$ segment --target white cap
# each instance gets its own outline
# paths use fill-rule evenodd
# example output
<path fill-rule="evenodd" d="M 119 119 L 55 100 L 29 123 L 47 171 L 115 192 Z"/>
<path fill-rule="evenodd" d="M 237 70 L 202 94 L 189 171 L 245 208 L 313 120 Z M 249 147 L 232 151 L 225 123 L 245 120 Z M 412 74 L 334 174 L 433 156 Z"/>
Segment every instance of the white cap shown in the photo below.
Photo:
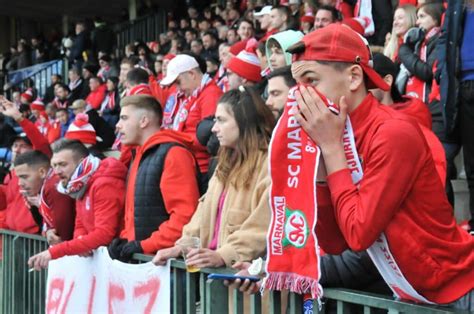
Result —
<path fill-rule="evenodd" d="M 167 67 L 167 72 L 166 76 L 161 80 L 160 84 L 165 86 L 170 85 L 176 80 L 179 75 L 186 72 L 199 67 L 199 65 L 195 58 L 185 54 L 178 55 L 170 61 Z"/>
<path fill-rule="evenodd" d="M 258 12 L 254 11 L 254 14 L 253 15 L 257 17 L 262 16 L 266 14 L 270 14 L 272 9 L 272 6 L 267 5 L 269 6 L 265 6 Z"/>

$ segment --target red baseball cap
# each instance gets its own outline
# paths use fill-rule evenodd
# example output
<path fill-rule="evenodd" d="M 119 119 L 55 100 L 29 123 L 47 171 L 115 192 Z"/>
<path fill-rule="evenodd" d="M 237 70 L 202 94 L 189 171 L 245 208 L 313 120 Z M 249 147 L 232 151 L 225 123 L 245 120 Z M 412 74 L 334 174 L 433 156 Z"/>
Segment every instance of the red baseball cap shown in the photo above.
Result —
<path fill-rule="evenodd" d="M 345 62 L 357 64 L 361 66 L 368 79 L 368 88 L 379 88 L 387 92 L 390 88 L 372 67 L 373 65 L 372 57 L 367 40 L 363 37 L 346 25 L 335 23 L 314 31 L 301 38 L 305 48 L 293 54 L 293 62 L 298 61 L 324 61 Z"/>

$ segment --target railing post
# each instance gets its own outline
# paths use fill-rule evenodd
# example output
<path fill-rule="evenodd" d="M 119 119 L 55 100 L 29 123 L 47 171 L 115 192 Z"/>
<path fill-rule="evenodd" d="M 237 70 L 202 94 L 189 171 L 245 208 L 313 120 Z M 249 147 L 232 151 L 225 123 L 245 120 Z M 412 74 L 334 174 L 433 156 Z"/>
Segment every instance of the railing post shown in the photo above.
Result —
<path fill-rule="evenodd" d="M 132 21 L 136 19 L 137 17 L 137 1 L 135 0 L 129 0 L 128 3 L 129 16 L 129 20 Z"/>
<path fill-rule="evenodd" d="M 229 309 L 228 306 L 228 302 L 229 296 L 228 292 L 229 290 L 225 287 L 221 281 L 209 279 L 206 282 L 206 296 L 205 300 L 206 306 L 206 310 L 205 314 L 216 314 L 227 313 Z"/>

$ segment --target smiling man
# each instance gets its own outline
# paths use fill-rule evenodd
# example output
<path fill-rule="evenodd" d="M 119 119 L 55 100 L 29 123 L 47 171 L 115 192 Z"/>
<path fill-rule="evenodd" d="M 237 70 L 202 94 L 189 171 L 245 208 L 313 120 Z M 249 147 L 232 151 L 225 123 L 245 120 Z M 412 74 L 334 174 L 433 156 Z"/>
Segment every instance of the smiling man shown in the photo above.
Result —
<path fill-rule="evenodd" d="M 192 146 L 192 138 L 185 134 L 172 130 L 160 130 L 162 115 L 161 106 L 153 97 L 145 95 L 126 96 L 121 102 L 121 110 L 120 119 L 117 126 L 123 144 L 137 146 L 135 157 L 131 165 L 127 183 L 124 229 L 121 233 L 120 238 L 115 239 L 109 247 L 109 252 L 112 258 L 127 260 L 135 253 L 155 254 L 157 250 L 173 246 L 176 240 L 180 239 L 183 226 L 190 220 L 197 206 L 199 195 L 197 168 L 196 160 L 190 150 Z"/>
<path fill-rule="evenodd" d="M 301 42 L 290 48 L 295 60 L 292 66 L 293 77 L 301 84 L 295 95 L 300 109 L 295 118 L 320 148 L 328 178 L 318 177 L 318 184 L 326 179 L 328 191 L 324 191 L 324 186 L 318 185 L 318 239 L 321 246 L 326 252 L 335 254 L 348 247 L 355 251 L 368 250 L 372 260 L 387 283 L 398 297 L 424 303 L 446 304 L 459 309 L 474 310 L 473 298 L 474 276 L 474 239 L 456 224 L 441 181 L 437 174 L 430 149 L 417 123 L 392 109 L 380 104 L 372 94 L 368 93 L 369 88 L 388 90 L 388 86 L 371 67 L 371 56 L 366 41 L 359 35 L 344 25 L 332 24 L 305 36 Z M 353 133 L 355 156 L 361 163 L 357 170 L 364 175 L 354 184 L 342 140 L 347 116 L 349 116 Z M 340 114 L 334 114 L 320 98 L 314 88 L 340 107 Z M 420 269 L 431 276 L 420 277 Z M 332 229 L 326 224 L 330 221 L 336 223 Z M 325 207 L 321 205 L 325 201 L 329 204 Z"/>
<path fill-rule="evenodd" d="M 123 164 L 114 158 L 108 158 L 101 160 L 91 155 L 85 146 L 80 142 L 76 140 L 61 139 L 53 144 L 53 156 L 51 160 L 51 164 L 55 174 L 59 177 L 58 191 L 75 199 L 76 203 L 76 214 L 74 236 L 72 240 L 59 243 L 42 252 L 31 257 L 28 262 L 29 266 L 37 270 L 47 267 L 50 260 L 69 255 L 89 256 L 91 252 L 101 246 L 108 245 L 119 232 L 125 198 L 125 181 L 127 170 Z"/>

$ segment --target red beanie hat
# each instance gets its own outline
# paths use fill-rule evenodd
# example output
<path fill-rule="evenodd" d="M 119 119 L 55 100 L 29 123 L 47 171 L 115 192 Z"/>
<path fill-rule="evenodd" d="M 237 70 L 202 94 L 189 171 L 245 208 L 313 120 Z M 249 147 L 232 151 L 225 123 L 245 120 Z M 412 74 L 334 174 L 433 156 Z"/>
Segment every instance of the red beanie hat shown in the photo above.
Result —
<path fill-rule="evenodd" d="M 70 139 L 75 139 L 80 141 L 84 144 L 90 144 L 95 145 L 97 141 L 96 132 L 92 125 L 88 122 L 89 118 L 87 114 L 83 113 L 76 114 L 75 120 L 69 127 L 64 137 Z"/>
<path fill-rule="evenodd" d="M 21 97 L 25 98 L 28 102 L 31 102 L 33 99 L 33 91 L 31 89 L 27 89 L 24 93 L 21 94 Z"/>
<path fill-rule="evenodd" d="M 248 41 L 248 39 L 246 40 L 239 41 L 235 43 L 231 46 L 229 51 L 235 56 L 237 56 L 241 51 L 245 49 Z"/>
<path fill-rule="evenodd" d="M 166 54 L 163 58 L 163 62 L 165 60 L 171 60 L 177 55 L 170 53 Z"/>
<path fill-rule="evenodd" d="M 252 38 L 248 42 L 245 50 L 242 50 L 236 57 L 232 57 L 227 65 L 227 69 L 245 79 L 249 81 L 255 82 L 259 82 L 261 79 L 261 71 L 260 62 L 256 54 L 256 47 L 257 41 Z"/>
<path fill-rule="evenodd" d="M 45 111 L 45 105 L 41 99 L 41 98 L 38 97 L 35 101 L 32 102 L 30 106 L 31 110 Z"/>
<path fill-rule="evenodd" d="M 315 18 L 314 16 L 310 14 L 305 14 L 307 15 L 302 16 L 300 20 L 301 24 L 302 23 L 306 22 L 312 25 L 314 24 Z"/>

